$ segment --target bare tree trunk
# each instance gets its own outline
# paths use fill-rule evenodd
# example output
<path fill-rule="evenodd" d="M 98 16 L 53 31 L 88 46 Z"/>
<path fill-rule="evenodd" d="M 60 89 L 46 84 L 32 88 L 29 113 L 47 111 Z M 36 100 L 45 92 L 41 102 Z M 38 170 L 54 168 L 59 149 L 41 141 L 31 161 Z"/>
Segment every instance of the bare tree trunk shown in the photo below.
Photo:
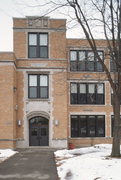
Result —
<path fill-rule="evenodd" d="M 113 134 L 113 138 L 112 149 L 111 156 L 114 157 L 119 157 L 120 155 L 120 142 L 121 134 L 120 129 L 121 131 L 120 122 L 120 100 L 119 96 L 115 93 L 114 94 L 114 99 L 113 97 L 114 101 L 113 105 L 114 111 L 114 121 Z"/>

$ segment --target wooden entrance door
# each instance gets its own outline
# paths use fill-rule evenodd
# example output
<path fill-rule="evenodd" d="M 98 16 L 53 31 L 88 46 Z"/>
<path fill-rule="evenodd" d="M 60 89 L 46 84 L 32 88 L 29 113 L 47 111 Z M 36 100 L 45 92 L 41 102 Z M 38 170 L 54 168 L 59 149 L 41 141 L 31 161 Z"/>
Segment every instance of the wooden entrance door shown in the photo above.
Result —
<path fill-rule="evenodd" d="M 35 117 L 31 119 L 30 118 L 29 125 L 29 145 L 32 146 L 48 146 L 49 144 L 48 140 L 49 138 L 48 122 L 48 120 L 46 118 L 42 117 Z"/>

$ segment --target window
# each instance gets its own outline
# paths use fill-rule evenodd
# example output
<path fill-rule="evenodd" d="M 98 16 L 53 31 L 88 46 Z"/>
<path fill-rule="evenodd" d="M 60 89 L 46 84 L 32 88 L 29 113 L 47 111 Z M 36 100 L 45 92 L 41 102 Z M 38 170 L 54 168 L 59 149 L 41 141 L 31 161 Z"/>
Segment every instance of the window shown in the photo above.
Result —
<path fill-rule="evenodd" d="M 98 83 L 99 84 L 93 83 L 71 83 L 71 88 L 70 86 L 71 92 L 70 91 L 71 96 L 70 94 L 71 101 L 70 99 L 71 103 L 72 104 L 104 104 L 105 99 L 104 88 L 104 84 Z"/>
<path fill-rule="evenodd" d="M 83 51 L 71 50 L 70 53 L 70 71 L 83 71 L 102 72 L 104 71 L 102 66 L 98 60 L 98 59 L 95 54 L 91 51 L 87 50 Z M 98 51 L 98 54 L 103 61 L 104 61 L 104 55 L 103 51 Z"/>
<path fill-rule="evenodd" d="M 41 75 L 37 74 L 39 75 L 35 75 L 31 74 L 33 75 L 29 75 L 28 90 L 28 97 L 31 98 L 41 98 L 45 99 L 48 98 L 48 75 L 43 74 Z"/>
<path fill-rule="evenodd" d="M 29 43 L 28 50 L 28 54 L 29 58 L 48 58 L 48 34 L 46 33 L 29 33 L 28 38 L 29 36 L 28 41 L 28 45 Z"/>
<path fill-rule="evenodd" d="M 71 118 L 71 137 L 105 137 L 105 116 L 101 115 L 96 115 L 98 116 L 92 115 L 72 115 Z"/>

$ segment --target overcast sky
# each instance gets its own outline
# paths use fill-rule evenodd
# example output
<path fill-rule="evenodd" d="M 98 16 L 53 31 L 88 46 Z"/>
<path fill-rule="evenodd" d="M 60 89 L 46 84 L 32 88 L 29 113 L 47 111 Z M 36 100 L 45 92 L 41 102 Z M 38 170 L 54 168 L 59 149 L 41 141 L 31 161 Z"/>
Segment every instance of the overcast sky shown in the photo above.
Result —
<path fill-rule="evenodd" d="M 49 0 L 0 0 L 0 51 L 13 51 L 13 31 L 12 27 L 13 27 L 12 21 L 13 17 L 17 17 L 34 16 L 41 16 L 46 15 L 47 11 L 49 10 L 49 11 L 53 8 L 47 3 L 51 1 Z M 67 31 L 67 38 L 85 38 L 85 37 L 79 26 L 75 25 L 75 22 L 71 23 L 73 22 L 70 23 L 70 19 L 74 18 L 74 15 L 71 8 L 69 8 L 65 10 L 64 7 L 63 8 L 53 12 L 46 16 L 50 16 L 52 18 L 62 18 L 67 19 L 67 26 L 68 24 Z M 94 25 L 94 28 L 93 28 L 97 34 L 97 37 L 95 33 L 95 38 L 101 38 L 100 34 L 99 33 L 100 29 L 100 25 L 96 30 Z M 94 12 L 95 17 L 97 17 L 97 14 Z M 64 2 L 64 0 L 60 0 L 60 1 L 62 3 Z M 91 12 L 93 12 L 91 8 L 87 11 L 91 10 Z M 55 2 L 59 1 L 59 0 L 54 0 Z M 69 17 L 68 15 L 69 13 Z"/>
<path fill-rule="evenodd" d="M 39 7 L 34 8 L 32 7 L 28 7 L 28 5 L 36 5 L 40 2 L 42 4 L 44 3 L 49 0 L 0 0 L 0 51 L 13 51 L 13 41 L 12 18 L 15 17 L 24 17 L 28 15 L 36 15 L 40 16 L 44 14 L 45 8 L 44 6 L 44 9 Z M 76 33 L 76 28 L 72 30 L 68 30 L 67 37 L 79 37 L 79 33 L 77 31 Z M 49 15 L 50 17 L 55 18 L 67 18 L 65 15 L 61 14 L 58 12 L 50 14 Z"/>

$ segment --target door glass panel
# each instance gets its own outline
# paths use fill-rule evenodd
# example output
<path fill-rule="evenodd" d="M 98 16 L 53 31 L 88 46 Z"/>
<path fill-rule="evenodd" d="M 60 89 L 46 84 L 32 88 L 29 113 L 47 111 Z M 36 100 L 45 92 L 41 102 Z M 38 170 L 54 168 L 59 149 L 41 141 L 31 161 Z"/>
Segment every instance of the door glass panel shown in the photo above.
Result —
<path fill-rule="evenodd" d="M 37 136 L 37 128 L 33 128 L 31 132 L 32 137 L 33 136 Z"/>
<path fill-rule="evenodd" d="M 46 136 L 47 134 L 46 128 L 41 128 L 41 136 Z"/>

